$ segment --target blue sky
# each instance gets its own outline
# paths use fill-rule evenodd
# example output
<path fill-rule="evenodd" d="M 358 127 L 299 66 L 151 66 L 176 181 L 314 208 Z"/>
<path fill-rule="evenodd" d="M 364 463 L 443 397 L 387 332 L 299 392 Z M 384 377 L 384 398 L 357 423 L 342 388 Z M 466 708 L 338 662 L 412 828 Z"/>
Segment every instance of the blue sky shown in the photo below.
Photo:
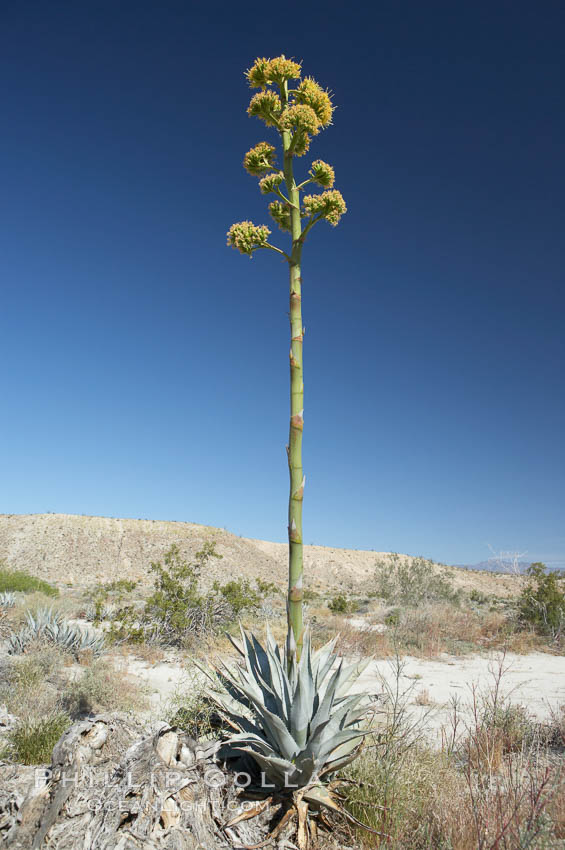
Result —
<path fill-rule="evenodd" d="M 223 527 L 245 536 L 285 540 L 288 477 L 284 450 L 288 428 L 287 267 L 268 251 L 250 261 L 225 247 L 225 232 L 234 220 L 268 223 L 265 200 L 241 166 L 242 154 L 258 141 L 277 137 L 245 112 L 250 95 L 242 73 L 257 56 L 292 55 L 335 96 L 334 125 L 316 139 L 297 172 L 319 157 L 332 163 L 349 209 L 338 228 L 317 226 L 304 251 L 305 389 L 305 542 L 421 554 L 448 562 L 468 563 L 489 558 L 488 544 L 565 566 L 564 495 L 564 221 L 563 4 L 556 2 L 408 2 L 300 4 L 279 5 L 166 2 L 5 2 L 1 8 L 0 51 L 4 87 L 0 201 L 2 405 L 0 512 L 11 513 L 59 512 L 191 521 Z M 285 236 L 273 226 L 273 240 L 283 247 Z"/>

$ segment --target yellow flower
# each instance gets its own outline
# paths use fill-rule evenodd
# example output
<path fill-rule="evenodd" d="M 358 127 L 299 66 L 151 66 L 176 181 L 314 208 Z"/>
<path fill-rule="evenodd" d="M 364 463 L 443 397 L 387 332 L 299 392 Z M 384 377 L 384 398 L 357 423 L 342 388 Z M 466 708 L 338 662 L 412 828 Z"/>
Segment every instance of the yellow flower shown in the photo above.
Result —
<path fill-rule="evenodd" d="M 293 155 L 298 156 L 302 156 L 309 150 L 310 144 L 310 137 L 305 133 L 300 133 L 293 145 Z"/>
<path fill-rule="evenodd" d="M 243 163 L 244 167 L 251 175 L 260 176 L 274 167 L 276 159 L 275 147 L 266 142 L 259 142 L 256 146 L 248 151 L 245 155 Z"/>
<path fill-rule="evenodd" d="M 303 80 L 300 84 L 295 95 L 296 104 L 304 104 L 312 108 L 316 114 L 321 125 L 325 127 L 330 124 L 333 112 L 333 107 L 329 93 L 323 90 L 313 78 L 309 77 Z"/>
<path fill-rule="evenodd" d="M 266 90 L 255 94 L 251 100 L 247 112 L 250 117 L 258 117 L 265 122 L 266 126 L 274 126 L 278 123 L 277 119 L 281 111 L 281 102 L 279 96 L 271 90 Z"/>
<path fill-rule="evenodd" d="M 264 89 L 268 82 L 267 71 L 271 60 L 264 58 L 258 58 L 252 67 L 245 72 L 248 81 L 251 88 L 262 88 Z"/>
<path fill-rule="evenodd" d="M 268 210 L 273 219 L 279 226 L 282 230 L 289 231 L 291 230 L 291 218 L 289 205 L 281 202 L 282 201 L 274 201 L 269 204 Z"/>
<path fill-rule="evenodd" d="M 341 216 L 347 212 L 347 208 L 342 195 L 338 190 L 330 190 L 317 195 L 313 195 L 305 196 L 303 200 L 304 210 L 306 215 L 313 216 L 320 215 L 328 221 L 333 227 L 339 223 Z"/>
<path fill-rule="evenodd" d="M 257 226 L 248 220 L 242 222 L 234 223 L 230 228 L 227 234 L 227 245 L 238 249 L 242 254 L 246 254 L 251 257 L 253 251 L 265 245 L 271 232 L 267 226 Z"/>
<path fill-rule="evenodd" d="M 299 78 L 301 73 L 301 64 L 287 59 L 283 55 L 274 59 L 270 60 L 266 74 L 270 82 L 281 85 L 287 80 Z"/>
<path fill-rule="evenodd" d="M 317 160 L 313 162 L 309 172 L 313 181 L 324 188 L 330 188 L 334 185 L 335 175 L 334 169 L 328 164 L 321 160 Z"/>
<path fill-rule="evenodd" d="M 280 123 L 283 128 L 290 129 L 294 129 L 314 135 L 319 133 L 320 122 L 314 110 L 309 105 L 296 105 L 284 110 L 280 117 Z"/>
<path fill-rule="evenodd" d="M 283 182 L 284 178 L 283 172 L 276 172 L 263 177 L 259 182 L 259 187 L 262 194 L 268 194 L 276 190 L 279 185 Z"/>
<path fill-rule="evenodd" d="M 301 64 L 288 59 L 283 55 L 272 59 L 258 58 L 252 67 L 246 71 L 246 76 L 251 88 L 260 88 L 265 89 L 266 85 L 270 83 L 276 84 L 280 86 L 287 80 L 299 78 L 301 71 Z"/>

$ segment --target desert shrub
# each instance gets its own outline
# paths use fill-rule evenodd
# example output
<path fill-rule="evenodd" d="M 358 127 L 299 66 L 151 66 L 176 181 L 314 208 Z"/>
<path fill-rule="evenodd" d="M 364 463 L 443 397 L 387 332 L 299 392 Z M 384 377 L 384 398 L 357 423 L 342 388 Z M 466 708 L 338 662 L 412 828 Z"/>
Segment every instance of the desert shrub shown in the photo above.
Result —
<path fill-rule="evenodd" d="M 412 559 L 403 558 L 394 553 L 388 561 L 378 561 L 375 569 L 376 594 L 389 603 L 415 607 L 425 602 L 444 601 L 455 603 L 459 601 L 459 595 L 454 587 L 452 579 L 444 569 L 430 561 L 420 557 Z"/>
<path fill-rule="evenodd" d="M 111 582 L 97 584 L 85 592 L 84 597 L 86 604 L 83 613 L 85 618 L 95 623 L 99 623 L 103 620 L 110 619 L 118 608 L 123 605 L 127 597 L 138 585 L 137 581 L 122 578 Z"/>
<path fill-rule="evenodd" d="M 249 579 L 239 579 L 231 580 L 224 584 L 214 581 L 212 591 L 219 598 L 225 600 L 231 610 L 229 614 L 229 619 L 233 619 L 239 616 L 243 611 L 247 610 L 258 609 L 262 600 L 261 594 L 251 586 Z"/>
<path fill-rule="evenodd" d="M 9 712 L 15 715 L 23 721 L 38 719 L 56 712 L 60 709 L 60 697 L 61 685 L 60 672 L 63 666 L 65 657 L 63 653 L 52 647 L 37 643 L 27 655 L 6 658 L 0 679 L 0 703 L 5 704 Z"/>
<path fill-rule="evenodd" d="M 481 605 L 487 604 L 489 601 L 489 596 L 473 587 L 469 595 L 469 600 L 474 603 Z"/>
<path fill-rule="evenodd" d="M 474 696 L 467 739 L 461 751 L 455 751 L 445 736 L 439 749 L 431 744 L 407 710 L 411 690 L 401 691 L 402 666 L 397 663 L 396 682 L 387 686 L 379 703 L 382 707 L 375 721 L 375 730 L 359 759 L 346 770 L 347 785 L 343 789 L 350 812 L 381 834 L 376 836 L 359 829 L 348 845 L 367 848 L 384 847 L 396 850 L 557 850 L 563 846 L 563 780 L 558 767 L 552 767 L 546 750 L 540 747 L 540 740 L 532 731 L 532 721 L 520 707 L 511 707 L 502 695 L 501 679 L 505 671 L 503 665 L 494 671 L 494 682 L 487 693 Z M 499 741 L 497 762 L 469 756 L 469 748 L 474 749 L 477 729 L 482 736 L 485 730 Z"/>
<path fill-rule="evenodd" d="M 187 645 L 202 635 L 211 635 L 221 627 L 228 627 L 245 611 L 257 611 L 262 601 L 261 584 L 256 591 L 247 579 L 235 579 L 222 584 L 216 580 L 209 591 L 205 592 L 200 589 L 200 576 L 207 571 L 210 559 L 223 557 L 216 552 L 214 543 L 206 541 L 191 563 L 182 559 L 178 546 L 174 545 L 164 555 L 163 562 L 151 563 L 151 570 L 155 573 L 154 590 L 141 607 L 133 605 L 125 606 L 117 610 L 108 634 L 116 641 L 145 642 L 167 646 Z M 274 585 L 263 583 L 270 593 Z"/>
<path fill-rule="evenodd" d="M 395 628 L 399 625 L 401 617 L 401 609 L 398 608 L 394 608 L 385 614 L 384 621 L 385 625 L 390 628 Z"/>
<path fill-rule="evenodd" d="M 57 596 L 59 592 L 57 588 L 45 581 L 21 571 L 11 571 L 4 569 L 0 569 L 0 592 L 20 592 L 27 593 L 39 591 L 47 596 L 53 597 Z"/>
<path fill-rule="evenodd" d="M 538 562 L 531 564 L 527 571 L 530 580 L 522 592 L 519 601 L 519 614 L 523 622 L 530 624 L 540 633 L 556 638 L 562 634 L 565 626 L 565 577 L 560 573 L 547 571 L 545 564 Z"/>
<path fill-rule="evenodd" d="M 335 614 L 355 612 L 357 606 L 354 600 L 350 600 L 343 594 L 336 594 L 328 603 L 328 607 L 331 612 Z"/>
<path fill-rule="evenodd" d="M 24 764 L 44 764 L 50 762 L 53 749 L 58 740 L 71 723 L 69 716 L 63 712 L 54 712 L 45 716 L 26 720 L 17 724 L 8 734 L 7 739 L 9 756 L 15 761 Z"/>
<path fill-rule="evenodd" d="M 168 723 L 181 729 L 196 739 L 208 737 L 214 733 L 220 722 L 215 706 L 206 694 L 206 687 L 199 674 L 191 674 L 179 689 L 173 695 L 169 701 L 166 711 L 166 718 Z"/>
<path fill-rule="evenodd" d="M 84 670 L 80 676 L 70 681 L 62 693 L 62 703 L 67 713 L 73 718 L 77 718 L 102 711 L 131 711 L 142 708 L 145 702 L 145 697 L 143 691 L 138 684 L 128 678 L 127 674 L 115 669 L 110 663 L 100 660 Z"/>
<path fill-rule="evenodd" d="M 258 592 L 263 598 L 280 595 L 281 592 L 279 587 L 275 583 L 264 580 L 259 577 L 255 579 L 257 587 Z"/>

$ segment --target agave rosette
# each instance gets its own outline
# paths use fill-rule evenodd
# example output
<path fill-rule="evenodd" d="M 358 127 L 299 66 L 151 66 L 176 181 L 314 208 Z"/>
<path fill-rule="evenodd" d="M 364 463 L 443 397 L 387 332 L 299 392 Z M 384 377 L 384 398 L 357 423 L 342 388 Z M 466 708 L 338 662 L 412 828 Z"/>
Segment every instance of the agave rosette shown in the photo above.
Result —
<path fill-rule="evenodd" d="M 229 750 L 242 751 L 252 757 L 269 782 L 278 789 L 303 789 L 302 797 L 307 802 L 333 806 L 321 779 L 343 767 L 355 758 L 366 731 L 360 728 L 359 723 L 367 713 L 368 700 L 365 694 L 347 694 L 350 686 L 366 667 L 370 659 L 347 665 L 333 653 L 336 637 L 316 652 L 312 651 L 310 635 L 306 630 L 301 658 L 297 663 L 294 648 L 280 650 L 267 626 L 266 646 L 262 646 L 255 636 L 241 629 L 242 644 L 232 641 L 245 662 L 233 670 L 225 666 L 215 672 L 226 691 L 208 689 L 208 695 L 237 732 L 225 742 Z"/>

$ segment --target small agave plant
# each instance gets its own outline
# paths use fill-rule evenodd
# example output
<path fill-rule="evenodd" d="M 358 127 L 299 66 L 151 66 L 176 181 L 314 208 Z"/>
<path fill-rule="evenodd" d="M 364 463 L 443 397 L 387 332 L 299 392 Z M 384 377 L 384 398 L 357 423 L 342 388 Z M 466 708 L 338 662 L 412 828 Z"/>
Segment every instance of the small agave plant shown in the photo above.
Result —
<path fill-rule="evenodd" d="M 7 641 L 7 654 L 19 654 L 24 653 L 31 642 L 41 639 L 58 646 L 64 650 L 77 654 L 84 651 L 90 651 L 95 655 L 99 654 L 104 649 L 104 638 L 89 629 L 82 629 L 78 626 L 68 622 L 60 615 L 50 609 L 39 609 L 34 613 L 28 609 L 26 613 L 26 625 L 17 632 L 13 631 Z"/>
<path fill-rule="evenodd" d="M 16 602 L 16 596 L 14 592 L 4 591 L 6 592 L 0 592 L 0 607 L 5 609 L 10 608 L 15 606 Z"/>
<path fill-rule="evenodd" d="M 225 742 L 223 751 L 227 756 L 242 752 L 248 754 L 255 763 L 261 775 L 261 787 L 267 796 L 257 806 L 232 820 L 227 827 L 260 813 L 268 803 L 275 801 L 283 803 L 284 813 L 268 840 L 275 838 L 295 815 L 298 820 L 298 843 L 301 850 L 315 843 L 318 819 L 324 822 L 323 809 L 329 809 L 340 813 L 360 826 L 364 826 L 341 807 L 335 794 L 339 780 L 330 781 L 333 775 L 356 758 L 368 730 L 360 728 L 360 723 L 367 714 L 369 701 L 365 694 L 347 694 L 350 688 L 371 659 L 347 665 L 333 653 L 337 637 L 316 652 L 312 651 L 309 632 L 305 629 L 302 655 L 298 663 L 292 647 L 280 651 L 267 625 L 267 638 L 265 647 L 251 634 L 242 629 L 242 644 L 232 641 L 244 662 L 233 670 L 224 665 L 215 669 L 217 679 L 225 689 L 209 688 L 207 694 L 236 733 Z"/>

